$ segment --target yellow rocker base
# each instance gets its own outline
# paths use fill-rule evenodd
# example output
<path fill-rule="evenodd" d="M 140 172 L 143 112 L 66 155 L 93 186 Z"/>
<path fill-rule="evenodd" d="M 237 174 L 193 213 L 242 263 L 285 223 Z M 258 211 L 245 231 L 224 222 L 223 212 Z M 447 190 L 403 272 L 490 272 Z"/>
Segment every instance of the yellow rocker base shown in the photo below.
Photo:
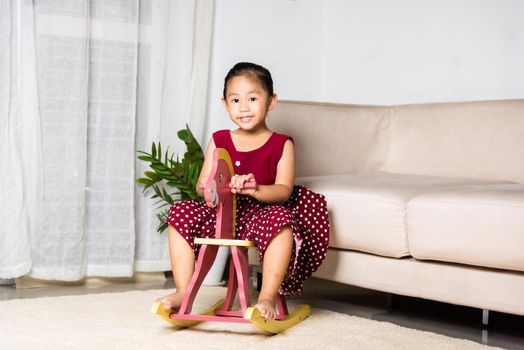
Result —
<path fill-rule="evenodd" d="M 299 305 L 293 313 L 289 314 L 287 318 L 282 320 L 267 320 L 261 315 L 260 310 L 250 306 L 246 311 L 243 318 L 265 332 L 276 334 L 280 333 L 292 327 L 307 318 L 310 314 L 311 310 L 309 305 Z M 202 320 L 189 320 L 172 318 L 169 316 L 176 311 L 170 310 L 166 310 L 161 302 L 156 302 L 152 305 L 151 312 L 156 314 L 166 321 L 173 325 L 184 328 L 192 327 L 202 322 Z M 203 312 L 201 315 L 207 315 L 212 316 L 216 310 L 222 307 L 225 300 L 221 300 Z"/>
<path fill-rule="evenodd" d="M 261 314 L 260 310 L 253 307 L 248 308 L 245 313 L 244 319 L 248 320 L 257 327 L 262 330 L 268 332 L 276 334 L 280 333 L 293 326 L 305 319 L 310 315 L 311 311 L 310 306 L 308 305 L 301 304 L 293 313 L 289 314 L 287 318 L 283 320 L 266 320 Z"/>
<path fill-rule="evenodd" d="M 155 302 L 152 306 L 151 311 L 154 314 L 156 314 L 166 321 L 176 326 L 185 328 L 194 326 L 202 322 L 198 320 L 187 320 L 170 318 L 170 315 L 176 311 L 170 310 L 165 310 L 163 303 L 159 302 Z M 213 315 L 214 311 L 222 307 L 225 301 L 222 299 L 206 310 L 201 315 Z"/>

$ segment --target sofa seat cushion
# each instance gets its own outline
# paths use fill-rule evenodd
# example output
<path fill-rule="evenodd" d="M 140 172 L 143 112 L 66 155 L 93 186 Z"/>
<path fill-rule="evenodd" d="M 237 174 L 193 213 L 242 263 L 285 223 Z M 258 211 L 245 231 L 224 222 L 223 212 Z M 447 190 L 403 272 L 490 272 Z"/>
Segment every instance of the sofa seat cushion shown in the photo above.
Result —
<path fill-rule="evenodd" d="M 427 259 L 520 271 L 524 271 L 524 184 L 506 184 L 504 185 L 464 186 L 425 193 L 414 198 L 408 204 L 407 210 L 409 243 L 412 256 L 418 259 Z"/>
<path fill-rule="evenodd" d="M 330 236 L 330 246 L 343 249 L 351 249 L 396 258 L 410 255 L 410 250 L 408 244 L 406 214 L 406 204 L 414 197 L 419 194 L 450 186 L 473 184 L 494 183 L 498 181 L 456 178 L 384 173 L 360 174 L 318 176 L 297 178 L 296 183 L 307 187 L 326 196 L 330 218 L 331 229 Z"/>

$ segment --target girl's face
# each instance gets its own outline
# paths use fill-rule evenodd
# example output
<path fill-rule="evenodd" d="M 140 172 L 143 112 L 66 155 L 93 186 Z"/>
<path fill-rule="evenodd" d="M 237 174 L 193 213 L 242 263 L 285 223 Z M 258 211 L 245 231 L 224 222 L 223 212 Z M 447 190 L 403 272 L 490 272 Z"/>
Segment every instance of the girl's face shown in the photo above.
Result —
<path fill-rule="evenodd" d="M 266 128 L 265 119 L 267 112 L 273 109 L 276 103 L 276 95 L 270 97 L 260 84 L 246 76 L 242 75 L 232 78 L 228 83 L 226 93 L 226 99 L 222 98 L 223 105 L 227 110 L 231 119 L 240 129 L 248 131 L 255 131 L 261 128 Z"/>

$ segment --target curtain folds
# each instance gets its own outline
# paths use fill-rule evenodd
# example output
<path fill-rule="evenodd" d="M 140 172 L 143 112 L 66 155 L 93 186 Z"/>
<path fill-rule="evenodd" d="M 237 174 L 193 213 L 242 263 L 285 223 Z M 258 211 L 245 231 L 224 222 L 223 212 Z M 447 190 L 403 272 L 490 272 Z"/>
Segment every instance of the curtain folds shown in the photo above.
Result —
<path fill-rule="evenodd" d="M 199 142 L 204 148 L 207 103 L 208 83 L 208 75 L 210 62 L 214 5 L 214 0 L 181 1 L 149 1 L 141 5 L 149 4 L 153 7 L 152 11 L 141 11 L 141 23 L 146 29 L 139 31 L 141 49 L 139 53 L 139 64 L 137 118 L 137 130 L 136 139 L 137 149 L 150 150 L 152 140 L 158 140 L 172 152 L 182 154 L 185 148 L 184 144 L 177 138 L 176 132 L 188 124 Z M 136 237 L 136 246 L 135 267 L 137 271 L 156 271 L 160 268 L 170 270 L 164 235 L 159 235 L 155 232 L 159 221 L 151 208 L 151 201 L 137 188 L 135 193 L 136 205 L 136 228 L 139 233 Z M 143 174 L 147 167 L 140 162 L 136 164 L 136 174 Z"/>
<path fill-rule="evenodd" d="M 157 219 L 152 203 L 135 182 L 146 166 L 136 159 L 136 151 L 150 149 L 151 142 L 159 140 L 173 151 L 183 151 L 183 145 L 177 141 L 176 132 L 188 122 L 202 141 L 204 131 L 208 72 L 213 14 L 213 1 L 132 0 L 128 1 L 74 0 L 63 2 L 10 0 L 1 2 L 0 73 L 2 77 L 10 75 L 12 79 L 0 79 L 2 196 L 0 243 L 0 279 L 27 275 L 38 279 L 72 281 L 89 276 L 121 277 L 130 276 L 136 271 L 161 271 L 170 269 L 165 235 L 156 234 Z"/>
<path fill-rule="evenodd" d="M 20 91 L 20 70 L 19 23 L 20 13 L 16 1 L 0 1 L 0 159 L 0 278 L 13 278 L 28 273 L 31 267 L 31 253 L 28 209 L 24 201 L 23 171 L 21 153 L 21 112 L 20 107 L 21 103 L 18 92 Z"/>

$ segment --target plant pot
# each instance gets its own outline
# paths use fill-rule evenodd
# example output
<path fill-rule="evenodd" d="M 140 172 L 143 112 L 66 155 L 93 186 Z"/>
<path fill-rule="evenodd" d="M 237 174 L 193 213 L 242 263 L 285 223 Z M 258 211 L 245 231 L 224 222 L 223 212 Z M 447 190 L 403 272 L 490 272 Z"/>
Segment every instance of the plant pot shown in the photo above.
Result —
<path fill-rule="evenodd" d="M 0 286 L 10 286 L 15 285 L 15 279 L 0 279 Z"/>
<path fill-rule="evenodd" d="M 222 285 L 226 282 L 223 279 L 225 269 L 229 254 L 230 250 L 229 247 L 221 246 L 218 250 L 216 258 L 210 270 L 203 281 L 203 285 L 212 286 Z"/>

